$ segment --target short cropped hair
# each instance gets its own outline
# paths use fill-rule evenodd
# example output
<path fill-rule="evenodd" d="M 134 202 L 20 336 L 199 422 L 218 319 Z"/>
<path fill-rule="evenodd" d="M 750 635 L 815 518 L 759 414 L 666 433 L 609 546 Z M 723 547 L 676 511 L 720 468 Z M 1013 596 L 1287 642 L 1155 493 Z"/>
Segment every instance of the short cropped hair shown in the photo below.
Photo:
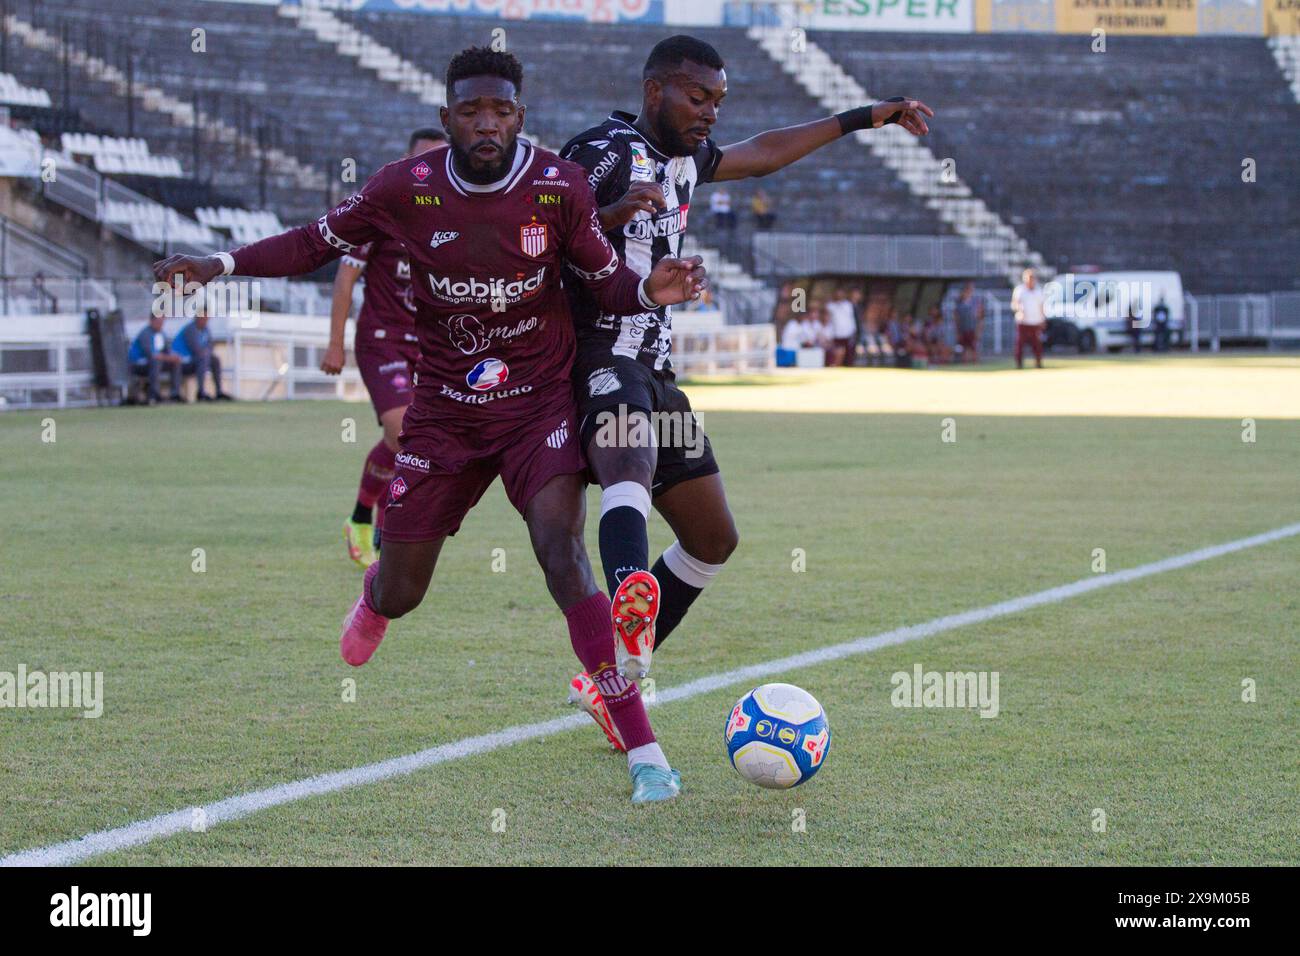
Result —
<path fill-rule="evenodd" d="M 510 52 L 496 51 L 483 47 L 470 47 L 456 54 L 448 65 L 445 81 L 447 91 L 450 96 L 455 83 L 462 79 L 481 76 L 490 76 L 502 78 L 513 84 L 517 95 L 522 94 L 523 78 L 523 68 L 519 60 Z"/>
<path fill-rule="evenodd" d="M 714 47 L 708 43 L 688 35 L 676 35 L 660 41 L 652 50 L 643 69 L 643 77 L 660 76 L 688 61 L 719 70 L 724 69 L 724 62 Z"/>

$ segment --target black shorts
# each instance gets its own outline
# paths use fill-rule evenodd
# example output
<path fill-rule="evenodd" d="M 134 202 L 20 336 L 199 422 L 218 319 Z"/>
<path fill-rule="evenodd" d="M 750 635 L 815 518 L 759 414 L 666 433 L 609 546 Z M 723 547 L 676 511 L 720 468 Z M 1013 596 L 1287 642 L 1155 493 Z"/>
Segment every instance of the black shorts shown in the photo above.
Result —
<path fill-rule="evenodd" d="M 622 427 L 631 411 L 640 411 L 649 415 L 658 447 L 657 464 L 651 487 L 651 495 L 658 496 L 682 481 L 719 473 L 719 468 L 708 438 L 700 427 L 686 395 L 677 387 L 673 372 L 661 372 L 631 358 L 606 353 L 579 357 L 574 366 L 574 389 L 579 412 L 581 442 L 584 452 L 599 434 L 615 441 L 644 439 L 634 429 L 626 434 Z"/>

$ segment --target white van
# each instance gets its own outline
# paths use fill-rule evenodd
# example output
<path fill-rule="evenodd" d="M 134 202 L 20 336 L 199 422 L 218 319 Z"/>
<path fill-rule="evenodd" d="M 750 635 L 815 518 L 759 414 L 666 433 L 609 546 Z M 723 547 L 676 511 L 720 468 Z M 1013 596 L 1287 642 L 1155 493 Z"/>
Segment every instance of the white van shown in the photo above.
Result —
<path fill-rule="evenodd" d="M 1081 353 L 1102 349 L 1116 351 L 1132 344 L 1128 319 L 1130 306 L 1137 317 L 1143 346 L 1155 346 L 1154 310 L 1162 303 L 1168 310 L 1171 345 L 1183 345 L 1187 340 L 1183 290 L 1180 273 L 1171 271 L 1133 271 L 1128 272 L 1064 273 L 1044 284 L 1049 344 L 1075 345 Z"/>

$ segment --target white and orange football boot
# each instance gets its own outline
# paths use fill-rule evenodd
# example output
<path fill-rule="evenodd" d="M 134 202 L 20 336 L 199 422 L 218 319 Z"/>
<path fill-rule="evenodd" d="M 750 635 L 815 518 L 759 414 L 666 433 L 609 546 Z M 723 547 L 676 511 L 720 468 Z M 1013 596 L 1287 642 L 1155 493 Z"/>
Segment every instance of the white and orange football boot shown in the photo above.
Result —
<path fill-rule="evenodd" d="M 660 589 L 657 580 L 651 572 L 638 569 L 623 579 L 612 598 L 612 617 L 615 635 L 615 661 L 618 673 L 628 680 L 640 680 L 648 675 L 655 642 L 655 626 L 660 604 Z"/>
<path fill-rule="evenodd" d="M 584 670 L 575 676 L 570 683 L 568 704 L 580 707 L 601 727 L 614 750 L 621 752 L 627 751 L 617 727 L 613 723 L 601 694 L 589 674 Z"/>

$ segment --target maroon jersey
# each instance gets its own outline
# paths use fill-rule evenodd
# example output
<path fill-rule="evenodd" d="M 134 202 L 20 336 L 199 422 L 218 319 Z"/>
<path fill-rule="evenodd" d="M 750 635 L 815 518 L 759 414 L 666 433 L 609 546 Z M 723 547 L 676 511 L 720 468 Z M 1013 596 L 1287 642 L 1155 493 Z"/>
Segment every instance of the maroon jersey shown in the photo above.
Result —
<path fill-rule="evenodd" d="M 404 424 L 404 433 L 417 433 L 424 422 L 453 420 L 506 439 L 510 420 L 539 414 L 539 410 L 572 402 L 570 373 L 576 345 L 572 320 L 561 286 L 561 264 L 566 262 L 609 314 L 629 314 L 649 308 L 640 288 L 641 277 L 623 265 L 600 229 L 597 207 L 584 169 L 520 138 L 511 170 L 501 182 L 485 187 L 466 183 L 453 171 L 451 149 L 439 149 L 386 165 L 359 192 L 313 224 L 240 248 L 233 253 L 235 274 L 254 276 L 281 276 L 307 273 L 367 242 L 388 239 L 401 242 L 409 254 L 416 305 L 415 328 L 421 352 L 416 371 L 415 399 Z"/>
<path fill-rule="evenodd" d="M 379 240 L 359 246 L 343 257 L 344 261 L 364 270 L 364 292 L 363 303 L 357 322 L 357 337 L 402 339 L 406 336 L 414 334 L 415 299 L 411 281 L 411 265 L 405 249 L 400 243 L 390 240 Z"/>

